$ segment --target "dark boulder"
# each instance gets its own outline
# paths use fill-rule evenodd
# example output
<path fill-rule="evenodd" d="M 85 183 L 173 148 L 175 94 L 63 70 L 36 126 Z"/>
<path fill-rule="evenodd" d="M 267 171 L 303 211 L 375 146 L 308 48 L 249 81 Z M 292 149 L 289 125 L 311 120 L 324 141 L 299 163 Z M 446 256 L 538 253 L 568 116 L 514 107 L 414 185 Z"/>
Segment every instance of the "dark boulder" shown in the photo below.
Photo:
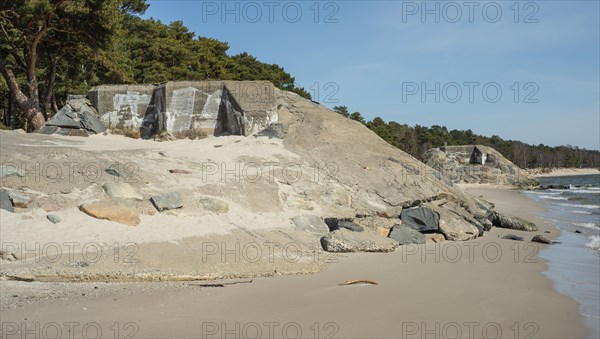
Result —
<path fill-rule="evenodd" d="M 402 225 L 413 229 L 420 232 L 435 232 L 439 230 L 439 214 L 427 207 L 416 207 L 414 208 L 403 209 L 401 213 L 401 217 Z"/>
<path fill-rule="evenodd" d="M 415 244 L 424 244 L 426 240 L 425 235 L 411 228 L 407 227 L 403 225 L 395 225 L 389 234 L 389 238 L 393 239 L 397 241 L 402 245 Z"/>

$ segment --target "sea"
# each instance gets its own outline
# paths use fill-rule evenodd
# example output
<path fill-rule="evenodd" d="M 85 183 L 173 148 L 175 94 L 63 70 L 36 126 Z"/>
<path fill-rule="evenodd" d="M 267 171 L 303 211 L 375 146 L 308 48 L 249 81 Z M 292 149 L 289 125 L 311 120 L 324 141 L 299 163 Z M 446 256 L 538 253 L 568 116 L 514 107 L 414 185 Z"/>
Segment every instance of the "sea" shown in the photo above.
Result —
<path fill-rule="evenodd" d="M 538 254 L 548 262 L 548 269 L 544 274 L 552 280 L 557 291 L 570 297 L 579 303 L 579 310 L 586 324 L 592 331 L 591 338 L 600 338 L 600 174 L 588 175 L 545 177 L 537 179 L 542 186 L 560 186 L 560 189 L 550 189 L 534 191 L 524 191 L 524 194 L 537 201 L 541 201 L 547 210 L 538 216 L 549 221 L 560 229 L 561 233 L 557 240 L 559 244 L 547 247 Z"/>

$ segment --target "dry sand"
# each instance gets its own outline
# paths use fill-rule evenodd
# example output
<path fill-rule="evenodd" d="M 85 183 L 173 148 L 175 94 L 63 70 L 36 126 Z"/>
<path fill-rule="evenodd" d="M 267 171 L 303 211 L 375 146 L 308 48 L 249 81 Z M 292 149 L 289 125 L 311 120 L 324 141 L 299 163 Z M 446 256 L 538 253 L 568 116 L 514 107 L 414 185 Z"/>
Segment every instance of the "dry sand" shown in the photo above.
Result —
<path fill-rule="evenodd" d="M 600 169 L 590 168 L 557 168 L 552 170 L 548 173 L 541 173 L 536 170 L 530 170 L 529 172 L 535 177 L 541 177 L 564 176 L 588 175 L 595 174 L 600 174 Z"/>
<path fill-rule="evenodd" d="M 220 288 L 191 286 L 187 283 L 138 283 L 126 284 L 84 283 L 76 284 L 52 283 L 55 297 L 43 283 L 0 282 L 3 306 L 15 306 L 6 300 L 23 298 L 22 306 L 4 308 L 2 312 L 3 335 L 8 338 L 22 336 L 7 331 L 27 329 L 33 330 L 31 337 L 41 337 L 44 331 L 62 330 L 62 337 L 68 337 L 66 331 L 71 326 L 75 337 L 81 337 L 84 330 L 91 336 L 100 328 L 103 337 L 126 336 L 131 333 L 133 338 L 161 338 L 204 337 L 213 338 L 254 337 L 267 338 L 296 337 L 299 331 L 303 337 L 362 338 L 370 337 L 409 338 L 457 337 L 468 338 L 494 337 L 513 338 L 582 338 L 589 334 L 578 313 L 578 305 L 572 300 L 554 291 L 550 280 L 542 275 L 547 265 L 535 255 L 544 245 L 528 242 L 534 235 L 540 233 L 553 239 L 560 233 L 557 229 L 534 216 L 542 210 L 542 206 L 514 190 L 471 187 L 467 191 L 495 203 L 500 212 L 529 219 L 539 224 L 540 232 L 531 233 L 494 228 L 483 237 L 469 242 L 448 242 L 423 246 L 404 246 L 391 254 L 355 254 L 330 256 L 326 259 L 340 261 L 321 273 L 254 279 L 252 283 L 229 285 Z M 355 279 L 374 280 L 378 285 L 338 286 L 342 282 Z M 523 242 L 501 239 L 507 232 L 525 237 Z"/>

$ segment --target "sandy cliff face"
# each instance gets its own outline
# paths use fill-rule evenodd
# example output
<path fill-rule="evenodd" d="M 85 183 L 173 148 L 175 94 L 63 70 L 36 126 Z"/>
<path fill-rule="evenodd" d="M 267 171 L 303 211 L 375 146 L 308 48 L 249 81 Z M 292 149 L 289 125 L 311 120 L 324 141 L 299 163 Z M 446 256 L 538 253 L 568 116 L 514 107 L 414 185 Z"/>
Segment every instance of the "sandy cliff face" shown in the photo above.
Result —
<path fill-rule="evenodd" d="M 462 240 L 477 237 L 478 220 L 487 217 L 482 206 L 451 185 L 430 167 L 388 144 L 362 125 L 292 93 L 275 90 L 279 121 L 254 136 L 211 137 L 201 140 L 179 140 L 167 142 L 133 139 L 112 135 L 95 135 L 88 138 L 38 135 L 1 131 L 3 176 L 2 191 L 26 194 L 32 200 L 23 208 L 16 208 L 14 214 L 1 209 L 3 254 L 8 263 L 2 266 L 1 276 L 43 280 L 111 280 L 201 279 L 319 271 L 324 266 L 323 258 L 316 259 L 315 253 L 321 251 L 318 232 L 311 232 L 291 220 L 300 216 L 348 219 L 365 226 L 371 236 L 400 223 L 399 217 L 403 208 L 426 205 L 438 210 L 442 223 L 460 219 L 457 232 Z M 55 253 L 75 252 L 76 260 L 65 255 L 53 262 L 43 259 Z M 115 260 L 114 251 L 131 255 L 135 262 L 124 263 L 124 255 Z M 298 260 L 290 260 L 288 244 L 296 245 Z M 101 253 L 96 261 L 85 260 L 89 250 Z M 41 249 L 50 244 L 58 245 L 45 251 L 35 249 L 37 243 Z M 32 255 L 24 255 L 23 247 L 34 248 Z M 51 223 L 49 214 L 60 217 L 58 223 Z M 171 207 L 156 206 L 159 201 Z"/>
<path fill-rule="evenodd" d="M 536 186 L 537 184 L 533 179 L 528 172 L 520 168 L 511 162 L 494 149 L 490 147 L 479 145 L 466 145 L 464 146 L 451 146 L 431 149 L 425 153 L 425 163 L 440 172 L 442 176 L 455 183 L 478 183 L 487 184 L 510 185 L 522 187 Z M 483 154 L 484 164 L 481 164 L 481 155 L 477 164 L 477 157 L 472 153 L 475 148 L 478 153 Z"/>

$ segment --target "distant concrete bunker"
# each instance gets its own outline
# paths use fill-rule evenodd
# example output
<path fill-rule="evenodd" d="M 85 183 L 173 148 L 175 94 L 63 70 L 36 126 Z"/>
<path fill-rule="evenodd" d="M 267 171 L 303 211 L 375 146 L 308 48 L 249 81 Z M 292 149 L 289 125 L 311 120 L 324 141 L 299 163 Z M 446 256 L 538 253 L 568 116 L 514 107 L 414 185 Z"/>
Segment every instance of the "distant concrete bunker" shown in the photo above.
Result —
<path fill-rule="evenodd" d="M 104 85 L 93 88 L 89 94 L 90 99 L 99 112 L 101 119 L 108 128 L 139 128 L 141 137 L 148 139 L 164 130 L 176 136 L 182 136 L 191 130 L 199 131 L 208 135 L 252 135 L 262 130 L 278 119 L 273 83 L 266 81 L 182 81 L 180 82 L 168 82 L 157 86 L 149 85 L 134 86 L 122 85 Z"/>

